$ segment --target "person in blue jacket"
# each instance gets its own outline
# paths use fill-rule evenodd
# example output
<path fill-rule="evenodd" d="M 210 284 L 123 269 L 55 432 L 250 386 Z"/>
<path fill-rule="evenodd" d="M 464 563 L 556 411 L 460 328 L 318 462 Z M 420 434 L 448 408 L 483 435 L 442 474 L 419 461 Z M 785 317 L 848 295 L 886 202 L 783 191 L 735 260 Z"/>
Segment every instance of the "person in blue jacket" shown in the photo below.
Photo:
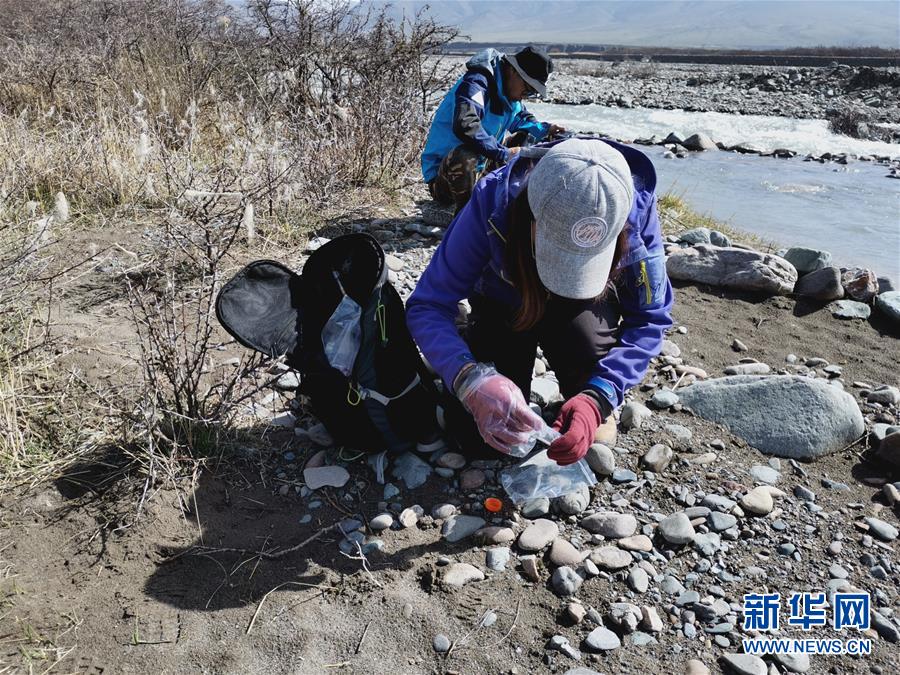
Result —
<path fill-rule="evenodd" d="M 623 402 L 624 392 L 642 380 L 651 359 L 660 352 L 665 331 L 672 323 L 673 290 L 667 276 L 655 195 L 656 177 L 652 162 L 637 149 L 610 141 L 590 138 L 575 138 L 527 148 L 477 183 L 469 203 L 456 215 L 407 304 L 407 323 L 414 339 L 447 388 L 461 400 L 460 416 L 446 418 L 449 433 L 473 422 L 484 441 L 503 453 L 533 437 L 543 423 L 527 406 L 537 345 L 558 377 L 565 400 L 553 427 L 562 434 L 550 447 L 549 455 L 563 466 L 584 457 L 599 428 Z M 457 303 L 468 297 L 472 310 L 465 338 L 456 331 Z"/>
<path fill-rule="evenodd" d="M 552 59 L 542 50 L 529 46 L 512 55 L 506 55 L 493 49 L 486 49 L 473 56 L 466 64 L 466 72 L 445 96 L 435 114 L 421 159 L 423 176 L 433 198 L 440 203 L 461 208 L 468 199 L 479 173 L 483 171 L 488 160 L 504 165 L 520 148 L 504 146 L 504 138 L 507 133 L 525 132 L 538 142 L 565 129 L 557 125 L 539 121 L 520 103 L 523 99 L 546 94 L 546 82 L 553 69 Z"/>

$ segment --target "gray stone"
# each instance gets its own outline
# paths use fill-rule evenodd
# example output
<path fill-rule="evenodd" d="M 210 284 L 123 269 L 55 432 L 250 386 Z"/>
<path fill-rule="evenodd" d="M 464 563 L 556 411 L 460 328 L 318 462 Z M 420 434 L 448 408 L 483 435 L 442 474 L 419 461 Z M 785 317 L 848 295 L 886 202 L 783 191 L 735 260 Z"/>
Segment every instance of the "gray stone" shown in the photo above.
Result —
<path fill-rule="evenodd" d="M 765 375 L 770 373 L 771 369 L 768 364 L 757 362 L 752 363 L 745 363 L 728 366 L 723 370 L 726 375 Z"/>
<path fill-rule="evenodd" d="M 344 468 L 339 466 L 325 466 L 305 469 L 303 473 L 306 484 L 309 489 L 314 490 L 324 487 L 342 487 L 349 481 L 350 475 L 348 471 Z"/>
<path fill-rule="evenodd" d="M 486 564 L 489 569 L 496 571 L 503 571 L 510 559 L 511 552 L 508 547 L 496 547 L 488 550 L 486 554 Z"/>
<path fill-rule="evenodd" d="M 794 487 L 794 495 L 798 498 L 805 501 L 815 501 L 816 497 L 815 493 L 811 490 L 802 485 L 798 485 Z"/>
<path fill-rule="evenodd" d="M 557 566 L 566 566 L 574 568 L 578 566 L 586 555 L 577 549 L 568 541 L 558 536 L 553 542 L 550 550 L 549 557 L 551 563 Z"/>
<path fill-rule="evenodd" d="M 733 376 L 699 382 L 679 390 L 682 402 L 703 418 L 722 424 L 754 446 L 768 454 L 799 459 L 811 459 L 840 450 L 861 436 L 866 428 L 861 412 L 852 395 L 830 386 L 823 381 L 800 376 L 778 375 L 774 376 Z"/>
<path fill-rule="evenodd" d="M 832 256 L 830 252 L 802 247 L 792 247 L 787 250 L 783 256 L 785 260 L 792 264 L 799 274 L 807 274 L 828 267 L 832 264 Z"/>
<path fill-rule="evenodd" d="M 480 581 L 485 578 L 483 572 L 474 566 L 467 563 L 454 563 L 446 568 L 442 577 L 442 583 L 447 586 L 457 587 L 461 587 L 473 581 Z"/>
<path fill-rule="evenodd" d="M 633 515 L 613 512 L 601 512 L 588 516 L 580 521 L 580 526 L 595 534 L 599 534 L 607 538 L 616 539 L 630 536 L 636 533 L 638 523 L 636 519 Z"/>
<path fill-rule="evenodd" d="M 485 525 L 485 519 L 476 516 L 466 515 L 455 515 L 444 521 L 441 532 L 443 537 L 450 543 L 458 542 L 474 533 Z"/>
<path fill-rule="evenodd" d="M 641 403 L 635 402 L 630 402 L 623 406 L 620 416 L 620 424 L 626 429 L 635 429 L 640 430 L 646 421 L 652 417 L 652 411 Z"/>
<path fill-rule="evenodd" d="M 861 268 L 850 268 L 842 273 L 841 278 L 843 289 L 849 299 L 868 304 L 870 304 L 879 291 L 880 284 L 879 279 L 872 270 Z M 885 292 L 890 289 L 884 288 Z"/>
<path fill-rule="evenodd" d="M 669 595 L 679 595 L 685 591 L 684 585 L 676 578 L 670 575 L 666 575 L 660 585 L 661 590 Z"/>
<path fill-rule="evenodd" d="M 442 634 L 436 634 L 433 638 L 433 649 L 438 653 L 445 653 L 449 651 L 451 646 L 451 642 L 447 636 Z"/>
<path fill-rule="evenodd" d="M 590 491 L 588 485 L 582 484 L 577 492 L 570 493 L 559 497 L 554 500 L 554 504 L 559 512 L 565 515 L 577 515 L 584 511 L 590 502 Z"/>
<path fill-rule="evenodd" d="M 586 459 L 590 467 L 598 477 L 611 476 L 615 469 L 615 458 L 611 449 L 605 445 L 595 443 L 589 447 Z"/>
<path fill-rule="evenodd" d="M 627 581 L 628 585 L 637 593 L 643 593 L 647 591 L 649 586 L 649 577 L 646 571 L 639 567 L 633 567 L 628 571 Z"/>
<path fill-rule="evenodd" d="M 398 457 L 394 462 L 391 472 L 394 477 L 404 482 L 408 489 L 414 489 L 424 484 L 432 474 L 432 469 L 430 465 L 414 454 L 410 452 L 406 452 Z"/>
<path fill-rule="evenodd" d="M 850 300 L 838 300 L 828 305 L 828 309 L 835 318 L 846 319 L 868 319 L 871 313 L 871 309 L 868 305 L 858 302 Z"/>
<path fill-rule="evenodd" d="M 688 590 L 681 593 L 675 601 L 675 605 L 679 607 L 687 607 L 699 603 L 700 599 L 700 596 L 698 592 L 693 590 Z"/>
<path fill-rule="evenodd" d="M 765 663 L 761 658 L 747 654 L 724 654 L 722 658 L 723 663 L 735 673 L 738 675 L 767 675 L 768 671 Z"/>
<path fill-rule="evenodd" d="M 622 569 L 629 566 L 633 561 L 631 554 L 615 546 L 604 546 L 597 549 L 590 554 L 590 561 L 602 569 L 611 570 L 615 570 Z"/>
<path fill-rule="evenodd" d="M 700 533 L 696 534 L 693 543 L 694 548 L 700 552 L 703 556 L 710 557 L 716 554 L 721 549 L 721 539 L 719 535 L 713 532 L 708 533 Z"/>
<path fill-rule="evenodd" d="M 391 527 L 394 521 L 393 516 L 389 513 L 382 513 L 371 519 L 368 526 L 373 530 L 380 531 Z"/>
<path fill-rule="evenodd" d="M 554 570 L 551 579 L 551 583 L 556 594 L 562 597 L 567 597 L 575 595 L 580 587 L 583 581 L 582 577 L 574 570 L 566 566 L 562 566 Z"/>
<path fill-rule="evenodd" d="M 629 469 L 625 468 L 616 468 L 613 472 L 611 479 L 613 483 L 627 483 L 637 480 L 637 475 Z"/>
<path fill-rule="evenodd" d="M 449 504 L 438 504 L 433 507 L 431 514 L 433 518 L 443 520 L 449 518 L 455 514 L 457 510 L 456 506 Z"/>
<path fill-rule="evenodd" d="M 710 244 L 711 242 L 710 236 L 711 232 L 709 228 L 703 227 L 698 227 L 687 230 L 678 235 L 678 241 L 693 245 L 700 244 Z"/>
<path fill-rule="evenodd" d="M 672 544 L 679 545 L 687 544 L 694 540 L 696 533 L 687 515 L 683 512 L 677 512 L 665 518 L 659 523 L 658 530 L 661 536 L 668 542 Z"/>
<path fill-rule="evenodd" d="M 741 508 L 750 513 L 757 515 L 766 515 L 774 509 L 773 491 L 780 492 L 776 489 L 769 486 L 758 486 L 750 491 L 741 498 L 740 503 Z"/>
<path fill-rule="evenodd" d="M 895 326 L 900 326 L 900 291 L 890 291 L 879 294 L 875 299 L 874 306 L 877 311 L 884 316 Z"/>
<path fill-rule="evenodd" d="M 475 536 L 487 544 L 511 544 L 515 539 L 515 533 L 510 527 L 492 526 L 488 526 L 476 531 Z"/>
<path fill-rule="evenodd" d="M 826 267 L 807 274 L 799 279 L 795 287 L 795 293 L 800 296 L 820 301 L 830 301 L 844 298 L 844 288 L 841 281 L 841 273 L 839 268 L 833 267 Z"/>
<path fill-rule="evenodd" d="M 707 494 L 701 501 L 702 504 L 715 511 L 727 512 L 734 508 L 736 501 L 722 495 L 714 494 Z"/>
<path fill-rule="evenodd" d="M 891 406 L 900 404 L 900 389 L 889 385 L 881 385 L 870 391 L 866 397 L 867 401 L 871 403 L 878 403 Z"/>
<path fill-rule="evenodd" d="M 772 656 L 775 661 L 783 666 L 788 672 L 799 673 L 805 673 L 811 668 L 810 657 L 806 654 L 798 653 L 785 654 L 775 653 Z"/>
<path fill-rule="evenodd" d="M 438 458 L 437 463 L 438 466 L 451 469 L 459 469 L 465 466 L 466 460 L 464 456 L 458 453 L 450 452 L 445 452 Z"/>
<path fill-rule="evenodd" d="M 521 510 L 523 517 L 530 519 L 541 518 L 549 513 L 550 505 L 550 500 L 545 497 L 537 497 L 526 502 L 522 505 Z"/>
<path fill-rule="evenodd" d="M 681 145 L 691 151 L 696 151 L 717 150 L 718 148 L 717 144 L 705 134 L 701 132 L 691 135 L 684 140 Z"/>
<path fill-rule="evenodd" d="M 662 473 L 669 465 L 674 455 L 673 450 L 664 444 L 654 444 L 643 456 L 641 460 L 644 465 L 652 471 L 658 473 Z"/>
<path fill-rule="evenodd" d="M 549 649 L 553 649 L 575 660 L 579 660 L 581 657 L 581 653 L 570 644 L 568 639 L 560 635 L 555 635 L 549 640 L 548 647 Z"/>
<path fill-rule="evenodd" d="M 768 466 L 760 465 L 756 465 L 750 468 L 750 474 L 756 482 L 772 485 L 776 484 L 781 480 L 781 475 L 779 472 Z"/>
<path fill-rule="evenodd" d="M 600 626 L 596 628 L 585 638 L 584 643 L 585 648 L 596 653 L 618 649 L 621 645 L 620 637 L 605 627 Z"/>
<path fill-rule="evenodd" d="M 896 539 L 900 533 L 897 528 L 883 520 L 872 517 L 868 517 L 864 520 L 869 527 L 869 531 L 878 538 L 884 541 L 892 541 Z"/>
<path fill-rule="evenodd" d="M 670 390 L 663 389 L 655 393 L 651 399 L 651 404 L 658 409 L 666 409 L 673 406 L 679 402 L 679 396 Z"/>
<path fill-rule="evenodd" d="M 895 624 L 882 614 L 874 610 L 871 614 L 871 627 L 876 630 L 879 636 L 889 642 L 894 643 L 900 642 L 900 630 Z"/>
<path fill-rule="evenodd" d="M 550 520 L 544 519 L 538 519 L 532 523 L 520 534 L 517 545 L 522 550 L 528 552 L 533 552 L 540 551 L 554 540 L 559 534 L 559 529 L 556 523 Z"/>
<path fill-rule="evenodd" d="M 797 277 L 797 270 L 784 259 L 768 254 L 733 247 L 721 248 L 701 244 L 693 247 L 676 250 L 667 258 L 667 271 L 670 278 L 678 280 L 689 281 L 736 290 L 764 292 L 777 295 L 787 295 L 792 293 Z"/>
<path fill-rule="evenodd" d="M 710 514 L 708 519 L 708 523 L 711 529 L 716 532 L 720 532 L 734 527 L 737 523 L 737 518 L 730 514 L 715 511 Z"/>
<path fill-rule="evenodd" d="M 414 526 L 417 524 L 421 509 L 417 510 L 413 508 L 406 508 L 399 515 L 398 519 L 403 528 L 409 528 Z"/>
<path fill-rule="evenodd" d="M 732 243 L 730 239 L 723 233 L 717 230 L 710 230 L 710 242 L 712 245 L 724 248 L 732 247 Z"/>

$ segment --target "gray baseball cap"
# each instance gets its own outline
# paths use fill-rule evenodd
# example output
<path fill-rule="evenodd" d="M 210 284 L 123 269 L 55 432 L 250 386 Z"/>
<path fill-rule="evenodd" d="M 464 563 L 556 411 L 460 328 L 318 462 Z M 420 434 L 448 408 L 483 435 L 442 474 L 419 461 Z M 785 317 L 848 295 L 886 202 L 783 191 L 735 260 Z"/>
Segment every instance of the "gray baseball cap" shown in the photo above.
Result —
<path fill-rule="evenodd" d="M 618 236 L 624 228 L 634 200 L 634 186 L 629 166 L 621 153 L 603 141 L 590 139 L 570 139 L 553 146 L 539 161 L 528 178 L 528 201 L 536 220 L 535 237 L 535 258 L 539 278 L 549 291 L 561 297 L 576 299 L 587 299 L 599 296 L 603 291 L 609 278 Z"/>

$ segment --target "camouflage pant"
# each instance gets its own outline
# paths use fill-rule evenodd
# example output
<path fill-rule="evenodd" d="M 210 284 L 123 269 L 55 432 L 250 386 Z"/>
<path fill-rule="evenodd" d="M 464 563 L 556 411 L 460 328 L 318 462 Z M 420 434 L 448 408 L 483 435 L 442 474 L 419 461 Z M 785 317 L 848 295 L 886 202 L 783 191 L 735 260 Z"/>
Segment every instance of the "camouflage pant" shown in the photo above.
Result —
<path fill-rule="evenodd" d="M 429 190 L 433 199 L 441 204 L 455 206 L 457 212 L 468 202 L 475 184 L 480 177 L 501 166 L 493 161 L 488 161 L 486 165 L 481 172 L 477 172 L 477 166 L 482 157 L 478 154 L 460 145 L 455 148 L 443 159 L 439 168 L 437 177 L 429 185 Z M 524 132 L 518 132 L 507 137 L 504 143 L 507 147 L 516 147 L 528 144 L 528 134 Z"/>
<path fill-rule="evenodd" d="M 437 177 L 429 184 L 429 190 L 433 199 L 441 204 L 454 206 L 458 212 L 468 201 L 478 177 L 477 172 L 477 165 L 481 156 L 462 146 L 456 146 L 442 161 L 439 168 Z"/>

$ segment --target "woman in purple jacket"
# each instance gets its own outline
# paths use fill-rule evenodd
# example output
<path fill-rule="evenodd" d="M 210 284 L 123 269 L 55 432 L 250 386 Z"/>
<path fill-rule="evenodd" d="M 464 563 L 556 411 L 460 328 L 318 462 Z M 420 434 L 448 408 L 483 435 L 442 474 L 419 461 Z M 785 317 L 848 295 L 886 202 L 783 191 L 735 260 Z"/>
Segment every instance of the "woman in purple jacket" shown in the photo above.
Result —
<path fill-rule="evenodd" d="M 539 344 L 558 378 L 565 401 L 553 426 L 562 434 L 550 447 L 549 456 L 564 465 L 584 457 L 599 427 L 622 404 L 625 391 L 642 380 L 651 359 L 659 353 L 665 330 L 671 325 L 672 289 L 665 272 L 663 245 L 656 209 L 655 172 L 647 157 L 633 148 L 600 139 L 575 138 L 523 151 L 506 166 L 486 176 L 450 226 L 407 304 L 407 325 L 422 352 L 472 417 L 464 420 L 448 409 L 448 430 L 454 433 L 472 419 L 485 442 L 504 453 L 527 442 L 544 423 L 527 406 L 536 349 Z M 467 297 L 473 309 L 465 339 L 456 331 L 457 302 Z"/>

